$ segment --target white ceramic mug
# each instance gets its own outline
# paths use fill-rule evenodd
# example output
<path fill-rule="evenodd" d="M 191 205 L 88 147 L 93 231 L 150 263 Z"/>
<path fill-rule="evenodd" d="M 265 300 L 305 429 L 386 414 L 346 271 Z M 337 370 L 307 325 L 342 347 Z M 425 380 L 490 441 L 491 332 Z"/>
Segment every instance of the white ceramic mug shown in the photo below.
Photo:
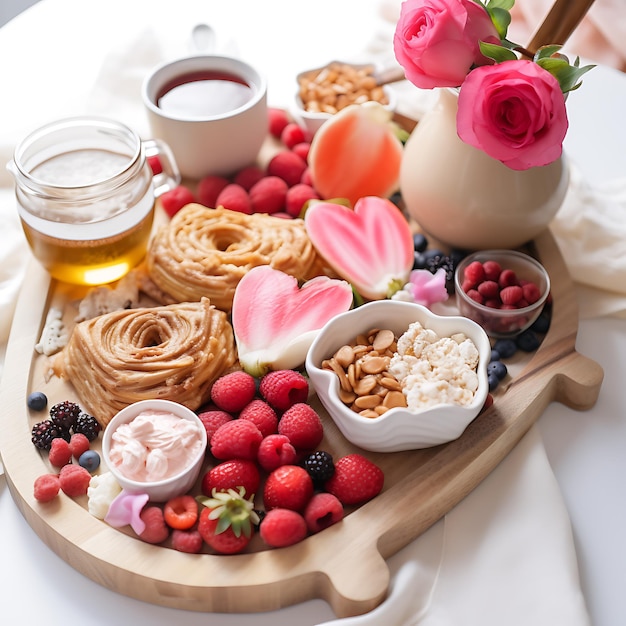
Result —
<path fill-rule="evenodd" d="M 195 55 L 164 63 L 153 70 L 144 80 L 142 94 L 153 136 L 163 140 L 170 146 L 183 177 L 198 180 L 207 175 L 228 176 L 255 162 L 268 131 L 267 100 L 267 80 L 257 70 L 244 61 L 230 57 L 214 55 Z"/>

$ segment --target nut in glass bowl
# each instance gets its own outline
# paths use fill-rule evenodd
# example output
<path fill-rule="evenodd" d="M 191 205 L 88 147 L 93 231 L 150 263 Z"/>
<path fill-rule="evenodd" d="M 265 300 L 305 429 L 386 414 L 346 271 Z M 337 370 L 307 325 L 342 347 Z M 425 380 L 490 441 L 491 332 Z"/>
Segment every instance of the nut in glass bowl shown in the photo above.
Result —
<path fill-rule="evenodd" d="M 150 501 L 163 502 L 189 491 L 198 477 L 202 467 L 207 446 L 207 432 L 201 421 L 193 411 L 178 403 L 167 400 L 154 399 L 135 402 L 118 412 L 107 425 L 104 432 L 102 446 L 103 458 L 107 467 L 122 488 L 129 494 L 148 494 Z"/>
<path fill-rule="evenodd" d="M 392 111 L 395 110 L 397 98 L 394 91 L 386 85 L 379 85 L 375 75 L 376 67 L 371 64 L 354 65 L 334 61 L 325 66 L 300 73 L 297 77 L 298 89 L 295 99 L 295 115 L 311 133 L 315 133 L 326 120 L 339 111 L 352 104 L 361 104 L 368 101 L 375 101 Z"/>
<path fill-rule="evenodd" d="M 485 329 L 488 335 L 495 338 L 507 338 L 514 337 L 530 327 L 536 320 L 542 311 L 550 292 L 550 279 L 546 270 L 538 261 L 526 254 L 512 250 L 484 250 L 468 255 L 458 265 L 455 272 L 455 287 L 457 306 L 461 315 L 473 320 Z M 476 276 L 480 276 L 480 265 L 488 270 L 481 281 L 483 286 L 478 283 Z M 497 283 L 497 293 L 495 286 L 491 283 Z"/>
<path fill-rule="evenodd" d="M 441 316 L 418 304 L 389 300 L 382 300 L 369 303 L 335 317 L 322 328 L 308 352 L 305 365 L 312 384 L 322 404 L 347 440 L 364 449 L 377 452 L 392 452 L 431 447 L 457 439 L 483 407 L 488 394 L 487 365 L 490 359 L 491 349 L 489 338 L 481 327 L 469 319 L 457 316 Z M 375 417 L 366 417 L 353 410 L 342 401 L 340 379 L 335 372 L 324 367 L 323 362 L 329 359 L 343 346 L 349 344 L 360 334 L 367 334 L 371 329 L 391 330 L 398 339 L 414 322 L 418 322 L 425 328 L 432 330 L 440 338 L 450 338 L 462 334 L 472 341 L 478 353 L 478 363 L 476 367 L 477 386 L 469 403 L 463 404 L 445 402 L 427 406 L 418 410 L 396 406 Z"/>

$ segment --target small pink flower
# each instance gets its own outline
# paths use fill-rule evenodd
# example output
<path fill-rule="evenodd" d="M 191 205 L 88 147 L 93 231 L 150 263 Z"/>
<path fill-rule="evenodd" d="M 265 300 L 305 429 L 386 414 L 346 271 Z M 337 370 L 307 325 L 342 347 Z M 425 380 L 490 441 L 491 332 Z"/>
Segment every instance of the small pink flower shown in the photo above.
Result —
<path fill-rule="evenodd" d="M 305 225 L 313 245 L 339 276 L 350 282 L 363 297 L 374 300 L 390 297 L 407 282 L 414 261 L 414 249 L 411 228 L 401 212 L 392 202 L 384 198 L 373 196 L 360 198 L 353 209 L 329 202 L 319 202 L 310 206 L 305 215 Z"/>
<path fill-rule="evenodd" d="M 401 12 L 395 31 L 393 44 L 396 58 L 405 71 L 406 78 L 418 87 L 428 89 L 439 87 L 456 87 L 461 85 L 473 65 L 482 65 L 492 62 L 480 53 L 479 42 L 499 43 L 498 33 L 489 15 L 484 7 L 472 0 L 407 0 L 401 4 Z"/>
<path fill-rule="evenodd" d="M 123 489 L 111 503 L 108 511 L 103 521 L 114 527 L 122 527 L 129 524 L 137 535 L 141 535 L 145 529 L 145 522 L 141 519 L 140 514 L 143 508 L 150 498 L 147 494 L 129 494 Z"/>
<path fill-rule="evenodd" d="M 414 302 L 430 308 L 433 304 L 446 301 L 448 298 L 448 293 L 446 289 L 446 269 L 440 268 L 433 274 L 429 270 L 423 269 L 413 270 L 410 275 L 410 280 L 406 288 L 412 296 Z"/>
<path fill-rule="evenodd" d="M 487 67 L 477 68 L 468 75 L 460 91 L 457 118 L 457 131 L 461 140 L 477 148 L 515 170 L 522 170 L 551 163 L 561 155 L 568 124 L 565 102 L 559 83 L 553 75 L 532 61 L 512 60 Z"/>
<path fill-rule="evenodd" d="M 258 266 L 249 271 L 238 284 L 234 295 L 232 311 L 232 323 L 237 345 L 239 360 L 243 368 L 253 376 L 260 376 L 273 369 L 294 369 L 303 364 L 310 346 L 320 329 L 333 317 L 350 309 L 353 301 L 352 289 L 347 282 L 322 276 L 311 279 L 299 287 L 296 278 L 269 266 Z"/>

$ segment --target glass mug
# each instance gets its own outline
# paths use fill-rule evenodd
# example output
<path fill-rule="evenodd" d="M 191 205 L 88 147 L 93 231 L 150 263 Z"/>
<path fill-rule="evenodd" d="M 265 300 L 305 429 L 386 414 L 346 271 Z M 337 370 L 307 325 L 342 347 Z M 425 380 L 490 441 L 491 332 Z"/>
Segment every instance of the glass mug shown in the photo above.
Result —
<path fill-rule="evenodd" d="M 178 185 L 181 179 L 175 160 L 167 144 L 157 140 L 142 141 L 134 131 L 119 122 L 97 117 L 76 117 L 57 121 L 42 127 L 27 136 L 15 149 L 14 158 L 6 167 L 14 176 L 18 212 L 24 232 L 34 256 L 54 278 L 65 282 L 84 285 L 98 285 L 112 282 L 122 277 L 142 260 L 145 254 L 152 227 L 156 197 Z M 152 156 L 158 157 L 162 171 L 154 176 L 148 160 Z"/>

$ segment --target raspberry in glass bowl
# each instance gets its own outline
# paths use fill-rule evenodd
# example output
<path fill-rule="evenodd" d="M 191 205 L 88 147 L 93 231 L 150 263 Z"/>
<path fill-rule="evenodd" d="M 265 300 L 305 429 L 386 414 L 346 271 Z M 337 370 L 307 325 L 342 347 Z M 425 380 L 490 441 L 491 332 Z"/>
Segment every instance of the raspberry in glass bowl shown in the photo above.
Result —
<path fill-rule="evenodd" d="M 501 338 L 514 337 L 530 327 L 542 312 L 550 291 L 550 279 L 546 270 L 537 260 L 526 254 L 512 250 L 484 250 L 468 255 L 458 265 L 455 272 L 455 289 L 457 306 L 460 314 L 478 323 L 490 337 Z"/>

